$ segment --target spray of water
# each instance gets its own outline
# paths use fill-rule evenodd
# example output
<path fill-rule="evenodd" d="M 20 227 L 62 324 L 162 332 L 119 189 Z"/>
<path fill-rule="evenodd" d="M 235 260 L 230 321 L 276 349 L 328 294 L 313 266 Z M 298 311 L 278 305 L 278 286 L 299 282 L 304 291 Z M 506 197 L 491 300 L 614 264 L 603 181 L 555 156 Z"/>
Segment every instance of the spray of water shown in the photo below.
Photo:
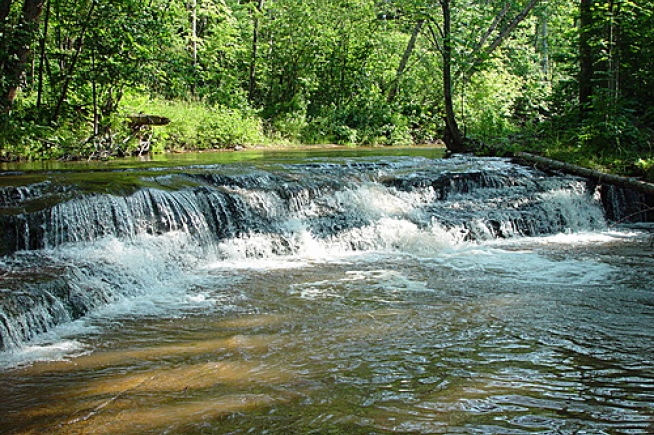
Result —
<path fill-rule="evenodd" d="M 146 187 L 126 196 L 111 194 L 79 195 L 38 212 L 5 217 L 4 227 L 9 229 L 6 243 L 15 253 L 4 257 L 0 269 L 13 278 L 30 275 L 32 279 L 14 280 L 13 288 L 2 290 L 0 301 L 0 351 L 24 350 L 40 338 L 44 349 L 53 344 L 48 334 L 57 328 L 109 308 L 155 313 L 164 306 L 183 307 L 209 303 L 200 290 L 207 270 L 234 265 L 241 267 L 282 262 L 300 264 L 333 261 L 352 255 L 395 252 L 422 258 L 440 258 L 445 251 L 506 239 L 601 230 L 606 227 L 601 205 L 580 178 L 548 177 L 500 159 L 474 160 L 463 158 L 441 161 L 406 158 L 383 163 L 362 161 L 357 163 L 295 165 L 268 172 L 261 170 L 225 175 L 216 167 L 181 175 L 192 182 L 177 190 L 162 187 L 172 184 L 167 177 L 161 188 Z M 13 199 L 20 202 L 39 193 L 22 191 Z M 5 202 L 11 202 L 11 195 L 4 194 Z"/>

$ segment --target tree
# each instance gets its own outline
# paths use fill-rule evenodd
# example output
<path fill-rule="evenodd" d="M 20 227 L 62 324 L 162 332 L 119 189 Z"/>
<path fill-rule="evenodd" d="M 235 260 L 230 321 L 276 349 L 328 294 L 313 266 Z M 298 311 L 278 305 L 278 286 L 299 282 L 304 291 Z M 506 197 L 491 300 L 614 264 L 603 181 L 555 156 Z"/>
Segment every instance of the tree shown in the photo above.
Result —
<path fill-rule="evenodd" d="M 249 89 L 247 65 L 253 59 L 248 57 L 248 45 L 245 39 L 240 39 L 236 12 L 222 0 L 203 1 L 199 16 L 200 25 L 198 33 L 199 49 L 198 69 L 200 82 L 197 95 L 210 104 L 219 104 L 235 108 L 249 108 Z"/>
<path fill-rule="evenodd" d="M 4 112 L 10 111 L 14 104 L 21 82 L 21 78 L 25 72 L 39 28 L 38 23 L 46 0 L 24 0 L 17 24 L 13 26 L 7 23 L 11 9 L 12 0 L 3 0 L 0 4 L 0 22 L 2 22 L 2 34 L 0 42 L 6 49 L 0 67 L 3 77 L 3 82 L 0 106 Z"/>
<path fill-rule="evenodd" d="M 195 95 L 196 89 L 198 63 L 198 0 L 191 0 L 189 5 L 191 17 L 191 32 L 190 39 L 192 62 L 193 75 L 191 85 L 191 93 Z"/>
<path fill-rule="evenodd" d="M 373 36 L 375 32 L 373 3 L 369 1 L 347 2 L 336 2 L 325 0 L 302 2 L 290 0 L 280 0 L 269 3 L 264 20 L 260 24 L 260 43 L 267 56 L 259 69 L 259 81 L 265 84 L 266 93 L 260 96 L 266 114 L 304 113 L 310 116 L 317 113 L 324 107 L 344 104 L 353 97 L 365 77 L 367 60 L 375 54 Z"/>
<path fill-rule="evenodd" d="M 451 152 L 460 152 L 469 150 L 470 146 L 458 124 L 453 95 L 456 82 L 467 83 L 476 72 L 482 70 L 498 49 L 513 33 L 539 3 L 539 0 L 516 1 L 492 0 L 485 1 L 484 8 L 478 8 L 478 3 L 470 0 L 455 2 L 448 0 L 440 0 L 436 2 L 413 0 L 408 0 L 402 3 L 405 7 L 414 11 L 416 16 L 427 20 L 428 28 L 427 37 L 430 41 L 432 49 L 440 53 L 442 65 L 442 82 L 444 101 L 444 137 L 446 145 Z"/>
<path fill-rule="evenodd" d="M 387 99 L 390 104 L 395 100 L 399 89 L 400 83 L 405 72 L 410 58 L 415 48 L 418 37 L 425 23 L 425 19 L 422 18 L 417 20 L 399 64 L 396 73 L 395 81 L 391 84 Z"/>
<path fill-rule="evenodd" d="M 0 0 L 0 91 L 1 121 L 21 128 L 0 128 L 0 140 L 12 134 L 4 143 L 15 143 L 24 130 L 39 137 L 38 142 L 54 144 L 64 135 L 71 144 L 84 141 L 53 130 L 69 128 L 95 137 L 116 120 L 121 99 L 127 92 L 206 105 L 217 110 L 246 112 L 261 117 L 271 133 L 289 139 L 322 142 L 390 144 L 430 141 L 441 135 L 451 151 L 462 152 L 533 126 L 552 114 L 575 113 L 576 137 L 584 143 L 624 143 L 653 128 L 654 38 L 651 4 L 631 0 L 581 0 L 575 4 L 561 0 L 356 0 L 344 1 L 322 0 L 147 0 Z M 560 92 L 560 97 L 549 99 L 550 92 Z M 48 134 L 56 139 L 40 140 Z M 26 149 L 38 149 L 34 142 Z"/>
<path fill-rule="evenodd" d="M 580 0 L 579 9 L 579 14 L 580 18 L 579 23 L 579 76 L 578 80 L 579 86 L 579 103 L 582 111 L 587 111 L 591 103 L 594 62 L 593 53 L 591 43 L 593 31 L 593 15 L 592 8 L 593 0 Z"/>
<path fill-rule="evenodd" d="M 504 2 L 487 29 L 483 34 L 469 55 L 467 64 L 461 66 L 460 70 L 467 81 L 477 71 L 486 60 L 490 58 L 506 39 L 529 14 L 534 7 L 538 4 L 540 0 L 529 0 L 510 21 L 506 20 L 510 6 L 510 2 Z M 451 152 L 461 152 L 469 150 L 470 146 L 465 143 L 465 138 L 459 128 L 455 114 L 453 100 L 451 96 L 453 86 L 451 68 L 454 41 L 451 28 L 451 15 L 450 0 L 440 0 L 443 17 L 443 28 L 441 32 L 443 36 L 442 50 L 444 71 L 443 76 L 443 83 L 445 99 L 445 144 Z M 495 37 L 490 40 L 494 33 Z"/>
<path fill-rule="evenodd" d="M 252 38 L 251 57 L 249 70 L 248 91 L 248 97 L 251 102 L 254 100 L 256 89 L 256 83 L 257 65 L 259 48 L 260 16 L 264 10 L 265 0 L 257 0 L 257 4 L 255 10 L 252 12 L 253 16 L 253 23 Z"/>
<path fill-rule="evenodd" d="M 468 147 L 464 142 L 464 136 L 460 130 L 456 119 L 452 94 L 452 67 L 453 49 L 454 49 L 451 20 L 450 0 L 440 0 L 443 18 L 442 35 L 442 47 L 441 51 L 443 59 L 443 89 L 445 109 L 445 128 L 444 141 L 449 151 L 457 153 L 467 151 Z"/>
<path fill-rule="evenodd" d="M 654 109 L 651 103 L 654 99 L 654 25 L 654 7 L 651 3 L 643 2 L 638 6 L 632 1 L 621 6 L 618 22 L 620 26 L 618 43 L 619 55 L 619 65 L 622 70 L 618 75 L 620 82 L 620 91 L 623 98 L 633 103 L 634 108 L 644 124 L 650 129 L 654 129 Z"/>
<path fill-rule="evenodd" d="M 651 100 L 652 96 L 651 50 L 653 39 L 651 22 L 654 12 L 650 4 L 623 0 L 583 0 L 579 6 L 579 66 L 578 93 L 582 124 L 580 138 L 583 146 L 601 154 L 612 148 L 621 152 L 645 148 L 653 133 L 647 131 L 652 128 Z"/>

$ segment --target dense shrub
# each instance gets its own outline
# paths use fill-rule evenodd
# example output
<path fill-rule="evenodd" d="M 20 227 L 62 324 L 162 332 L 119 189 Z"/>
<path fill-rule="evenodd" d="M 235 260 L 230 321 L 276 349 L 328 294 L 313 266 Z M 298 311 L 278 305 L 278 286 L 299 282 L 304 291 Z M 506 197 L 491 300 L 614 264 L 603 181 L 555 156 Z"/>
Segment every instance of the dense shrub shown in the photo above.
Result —
<path fill-rule="evenodd" d="M 165 117 L 171 120 L 168 125 L 154 128 L 155 150 L 159 151 L 175 149 L 184 149 L 188 150 L 205 149 L 229 148 L 239 145 L 259 144 L 265 141 L 260 118 L 252 111 L 248 112 L 237 109 L 229 109 L 222 106 L 208 106 L 199 102 L 174 100 L 170 101 L 158 99 L 153 99 L 145 95 L 133 95 L 125 99 L 121 109 L 124 114 L 135 113 L 143 113 Z"/>

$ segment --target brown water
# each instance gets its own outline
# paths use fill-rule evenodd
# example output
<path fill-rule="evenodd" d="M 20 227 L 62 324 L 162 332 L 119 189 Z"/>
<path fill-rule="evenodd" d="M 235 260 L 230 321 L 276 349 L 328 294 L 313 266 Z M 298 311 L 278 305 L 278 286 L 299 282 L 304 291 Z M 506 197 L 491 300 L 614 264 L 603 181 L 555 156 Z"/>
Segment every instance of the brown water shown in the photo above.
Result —
<path fill-rule="evenodd" d="M 86 320 L 87 330 L 65 337 L 82 347 L 60 361 L 39 362 L 0 371 L 0 434 L 186 434 L 654 434 L 654 254 L 643 237 L 593 234 L 443 248 L 426 254 L 386 253 L 213 263 L 197 270 L 197 282 L 184 292 L 187 299 L 133 300 L 141 309 L 103 312 Z M 196 305 L 180 303 L 190 298 Z"/>

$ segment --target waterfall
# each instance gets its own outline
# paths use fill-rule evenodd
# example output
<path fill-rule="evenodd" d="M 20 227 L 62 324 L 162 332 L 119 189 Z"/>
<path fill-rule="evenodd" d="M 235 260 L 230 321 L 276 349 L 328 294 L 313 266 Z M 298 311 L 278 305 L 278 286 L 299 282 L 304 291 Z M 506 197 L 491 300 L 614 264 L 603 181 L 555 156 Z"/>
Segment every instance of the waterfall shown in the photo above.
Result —
<path fill-rule="evenodd" d="M 144 186 L 130 193 L 90 193 L 78 186 L 60 186 L 47 182 L 22 187 L 0 188 L 0 229 L 0 350 L 14 349 L 56 326 L 80 318 L 98 307 L 163 286 L 204 261 L 243 260 L 273 256 L 315 256 L 327 251 L 352 252 L 382 250 L 423 251 L 459 243 L 479 243 L 498 238 L 529 237 L 568 232 L 601 230 L 606 225 L 601 199 L 585 180 L 577 177 L 552 176 L 499 159 L 459 157 L 445 160 L 414 158 L 307 163 L 246 169 L 214 166 L 149 175 Z"/>

